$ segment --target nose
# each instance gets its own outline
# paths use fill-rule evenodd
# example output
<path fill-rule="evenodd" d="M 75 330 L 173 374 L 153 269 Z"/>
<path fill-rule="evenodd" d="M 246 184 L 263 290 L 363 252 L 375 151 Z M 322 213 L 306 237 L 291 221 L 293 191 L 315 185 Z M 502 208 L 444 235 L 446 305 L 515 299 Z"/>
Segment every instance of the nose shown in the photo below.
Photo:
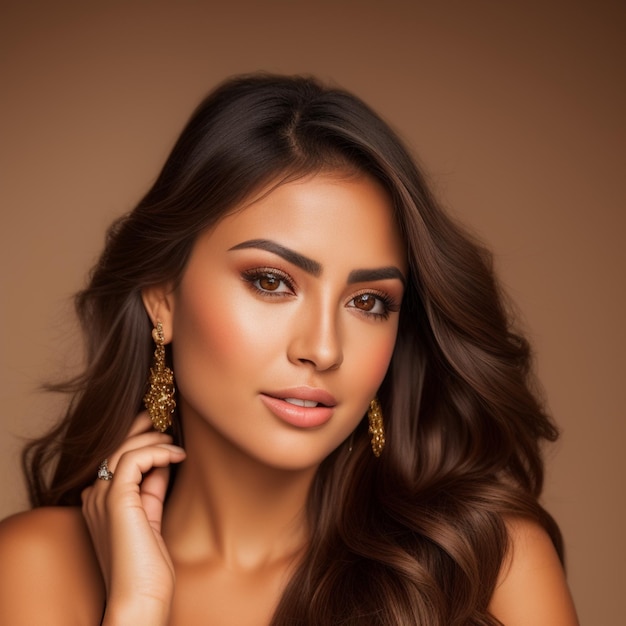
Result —
<path fill-rule="evenodd" d="M 343 360 L 343 351 L 337 309 L 330 306 L 305 307 L 299 312 L 294 321 L 294 327 L 288 349 L 288 358 L 292 363 L 301 364 L 308 364 L 318 371 L 324 371 L 336 369 L 340 366 Z"/>

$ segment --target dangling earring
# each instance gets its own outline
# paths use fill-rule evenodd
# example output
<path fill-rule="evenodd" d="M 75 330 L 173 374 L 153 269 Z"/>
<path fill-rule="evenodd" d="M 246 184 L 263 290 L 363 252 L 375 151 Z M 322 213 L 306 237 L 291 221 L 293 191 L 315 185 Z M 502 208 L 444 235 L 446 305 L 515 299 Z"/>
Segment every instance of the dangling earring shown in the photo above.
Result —
<path fill-rule="evenodd" d="M 176 406 L 173 371 L 165 365 L 165 358 L 164 337 L 162 323 L 158 321 L 152 331 L 152 337 L 156 345 L 148 382 L 148 390 L 144 397 L 144 403 L 152 421 L 154 428 L 163 433 L 171 426 L 173 413 Z"/>
<path fill-rule="evenodd" d="M 368 431 L 371 436 L 371 443 L 373 454 L 377 457 L 379 457 L 385 445 L 385 439 L 382 412 L 378 399 L 374 398 L 370 403 L 368 411 L 368 415 L 369 427 Z"/>

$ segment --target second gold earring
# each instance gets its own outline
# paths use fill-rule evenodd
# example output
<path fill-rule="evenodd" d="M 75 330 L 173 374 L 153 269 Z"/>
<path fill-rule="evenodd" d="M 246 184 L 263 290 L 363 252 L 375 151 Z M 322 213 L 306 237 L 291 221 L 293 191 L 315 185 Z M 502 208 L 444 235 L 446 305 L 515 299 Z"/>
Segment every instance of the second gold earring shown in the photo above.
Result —
<path fill-rule="evenodd" d="M 368 431 L 371 436 L 371 443 L 373 454 L 377 457 L 379 457 L 385 445 L 385 438 L 382 411 L 378 399 L 374 398 L 370 403 L 368 411 L 368 418 L 369 426 Z"/>

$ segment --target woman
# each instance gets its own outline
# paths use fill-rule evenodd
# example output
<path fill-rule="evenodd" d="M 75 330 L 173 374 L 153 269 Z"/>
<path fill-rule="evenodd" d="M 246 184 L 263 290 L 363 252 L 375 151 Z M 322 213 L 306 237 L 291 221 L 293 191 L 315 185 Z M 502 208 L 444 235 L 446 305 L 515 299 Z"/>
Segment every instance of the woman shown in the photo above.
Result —
<path fill-rule="evenodd" d="M 0 531 L 0 622 L 13 624 L 310 624 L 576 624 L 576 618 L 562 570 L 562 542 L 556 524 L 537 502 L 544 476 L 539 444 L 558 435 L 529 388 L 529 350 L 526 342 L 512 331 L 485 252 L 438 208 L 418 170 L 393 132 L 358 98 L 307 79 L 257 75 L 228 80 L 200 105 L 180 137 L 155 184 L 133 212 L 114 225 L 88 287 L 77 296 L 77 308 L 87 339 L 86 372 L 62 388 L 75 394 L 61 424 L 24 453 L 33 510 L 5 521 Z"/>

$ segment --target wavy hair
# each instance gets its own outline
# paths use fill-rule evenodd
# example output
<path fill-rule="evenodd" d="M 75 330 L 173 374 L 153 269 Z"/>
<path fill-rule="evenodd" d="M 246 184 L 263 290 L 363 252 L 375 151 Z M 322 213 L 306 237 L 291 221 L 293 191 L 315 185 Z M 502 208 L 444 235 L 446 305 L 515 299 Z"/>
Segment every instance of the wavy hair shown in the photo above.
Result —
<path fill-rule="evenodd" d="M 49 433 L 24 449 L 24 464 L 32 505 L 79 505 L 81 490 L 93 481 L 97 461 L 117 448 L 142 404 L 151 355 L 151 325 L 141 300 L 142 288 L 180 279 L 197 236 L 266 184 L 320 171 L 351 170 L 375 177 L 388 191 L 408 251 L 409 275 L 395 349 L 379 394 L 387 426 L 387 447 L 378 460 L 369 451 L 365 420 L 358 428 L 350 455 L 342 445 L 320 465 L 309 496 L 308 511 L 312 533 L 307 551 L 281 597 L 271 624 L 356 624 L 485 625 L 498 623 L 487 610 L 508 546 L 506 519 L 519 516 L 539 522 L 550 534 L 562 558 L 562 543 L 557 525 L 538 502 L 543 480 L 541 440 L 556 440 L 557 433 L 533 389 L 529 345 L 514 329 L 493 273 L 489 253 L 441 210 L 405 146 L 383 120 L 359 99 L 343 90 L 325 87 L 312 78 L 258 74 L 231 78 L 210 94 L 196 110 L 175 145 L 155 183 L 135 209 L 111 226 L 102 256 L 92 272 L 88 286 L 76 296 L 76 308 L 86 339 L 86 368 L 78 378 L 53 388 L 73 394 L 64 418 Z M 174 440 L 182 442 L 183 433 L 177 421 Z"/>

